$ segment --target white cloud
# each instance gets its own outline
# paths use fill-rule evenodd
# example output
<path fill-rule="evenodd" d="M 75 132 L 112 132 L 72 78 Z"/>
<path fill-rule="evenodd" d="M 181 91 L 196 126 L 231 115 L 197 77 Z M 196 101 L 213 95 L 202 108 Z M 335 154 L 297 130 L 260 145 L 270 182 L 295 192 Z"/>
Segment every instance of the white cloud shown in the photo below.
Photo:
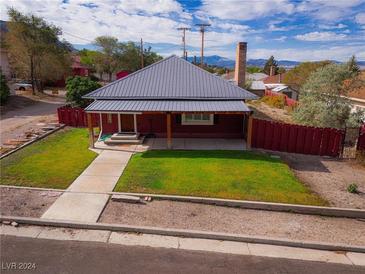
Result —
<path fill-rule="evenodd" d="M 328 30 L 335 29 L 343 29 L 348 27 L 347 25 L 340 23 L 336 25 L 331 25 L 321 24 L 318 26 L 319 28 Z"/>
<path fill-rule="evenodd" d="M 314 31 L 316 32 L 312 32 L 300 35 L 296 35 L 295 37 L 297 40 L 306 41 L 322 41 L 320 42 L 329 41 L 336 41 L 343 40 L 347 38 L 347 35 L 343 34 L 338 34 L 334 32 L 322 32 Z"/>
<path fill-rule="evenodd" d="M 256 1 L 247 1 L 243 2 L 239 0 L 232 0 L 228 1 L 222 0 L 203 0 L 203 4 L 201 10 L 204 13 L 209 16 L 217 17 L 221 19 L 249 20 L 267 15 L 280 14 L 278 13 L 291 14 L 294 10 L 294 5 L 287 0 L 278 0 Z"/>
<path fill-rule="evenodd" d="M 309 15 L 310 15 L 316 19 L 332 22 L 342 19 L 349 15 L 354 11 L 351 9 L 365 2 L 363 0 L 307 0 L 302 2 L 296 6 L 296 11 Z"/>
<path fill-rule="evenodd" d="M 355 19 L 356 23 L 360 24 L 365 25 L 365 12 L 361 13 L 358 13 L 355 17 Z"/>
<path fill-rule="evenodd" d="M 333 60 L 344 61 L 348 60 L 353 54 L 360 60 L 365 59 L 365 45 L 361 45 L 349 46 L 338 46 L 315 49 L 312 48 L 302 49 L 299 50 L 294 48 L 280 49 L 252 49 L 248 48 L 248 58 L 267 58 L 273 55 L 277 60 L 280 59 L 303 61 Z"/>
<path fill-rule="evenodd" d="M 287 36 L 280 36 L 280 37 L 272 39 L 273 40 L 281 42 L 283 42 L 287 40 Z"/>

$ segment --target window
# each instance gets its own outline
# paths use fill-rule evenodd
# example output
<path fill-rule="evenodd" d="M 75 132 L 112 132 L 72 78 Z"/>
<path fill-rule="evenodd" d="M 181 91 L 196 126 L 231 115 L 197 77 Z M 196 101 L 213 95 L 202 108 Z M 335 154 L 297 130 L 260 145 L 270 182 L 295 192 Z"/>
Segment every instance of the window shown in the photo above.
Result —
<path fill-rule="evenodd" d="M 112 114 L 107 114 L 107 123 L 110 124 L 112 123 Z"/>
<path fill-rule="evenodd" d="M 182 117 L 182 125 L 213 125 L 214 123 L 214 115 L 212 114 L 199 113 L 195 113 L 193 114 L 183 114 Z"/>

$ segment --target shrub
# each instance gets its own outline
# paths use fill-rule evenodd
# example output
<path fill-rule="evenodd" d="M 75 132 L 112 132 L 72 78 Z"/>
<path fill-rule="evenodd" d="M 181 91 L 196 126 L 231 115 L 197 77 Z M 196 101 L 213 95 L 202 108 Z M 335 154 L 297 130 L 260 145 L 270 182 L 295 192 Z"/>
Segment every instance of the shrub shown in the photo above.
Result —
<path fill-rule="evenodd" d="M 83 107 L 87 106 L 88 102 L 89 101 L 84 99 L 81 97 L 85 95 L 88 93 L 101 87 L 101 86 L 98 82 L 94 81 L 87 77 L 75 76 L 76 77 L 71 77 L 67 78 L 66 83 L 66 90 L 67 88 L 66 98 L 67 102 L 71 103 L 72 106 Z"/>
<path fill-rule="evenodd" d="M 7 84 L 7 81 L 4 75 L 3 76 L 1 69 L 0 71 L 0 104 L 3 105 L 7 100 L 10 94 L 10 92 L 9 88 Z"/>
<path fill-rule="evenodd" d="M 277 108 L 283 109 L 285 105 L 285 96 L 283 95 L 276 95 L 272 96 L 265 96 L 260 100 L 270 106 Z"/>
<path fill-rule="evenodd" d="M 358 186 L 354 183 L 350 184 L 347 188 L 347 190 L 350 194 L 351 193 L 355 194 L 359 192 L 358 190 Z"/>

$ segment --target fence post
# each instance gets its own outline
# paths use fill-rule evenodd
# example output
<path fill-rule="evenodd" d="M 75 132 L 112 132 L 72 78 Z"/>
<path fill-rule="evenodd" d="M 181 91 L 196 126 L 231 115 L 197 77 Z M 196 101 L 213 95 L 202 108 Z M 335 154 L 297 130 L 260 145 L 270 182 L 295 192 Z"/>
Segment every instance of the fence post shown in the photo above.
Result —
<path fill-rule="evenodd" d="M 249 149 L 250 151 L 252 144 L 252 128 L 253 120 L 252 113 L 250 113 L 248 119 L 247 136 L 247 145 L 246 143 L 247 149 Z"/>
<path fill-rule="evenodd" d="M 90 147 L 94 148 L 94 132 L 92 122 L 92 118 L 91 113 L 87 113 L 87 118 L 89 133 L 89 141 Z"/>

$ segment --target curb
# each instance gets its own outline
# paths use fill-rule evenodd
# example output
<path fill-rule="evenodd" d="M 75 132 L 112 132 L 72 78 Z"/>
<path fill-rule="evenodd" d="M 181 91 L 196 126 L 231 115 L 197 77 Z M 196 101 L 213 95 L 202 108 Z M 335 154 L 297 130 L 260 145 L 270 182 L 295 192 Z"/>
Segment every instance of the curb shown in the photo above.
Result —
<path fill-rule="evenodd" d="M 365 210 L 357 209 L 344 208 L 301 205 L 278 203 L 262 202 L 242 200 L 237 200 L 213 198 L 186 196 L 168 195 L 144 193 L 114 192 L 80 192 L 67 190 L 47 188 L 24 187 L 16 186 L 0 185 L 0 187 L 13 188 L 36 190 L 44 191 L 67 192 L 91 194 L 127 195 L 131 196 L 144 197 L 148 196 L 158 200 L 166 200 L 182 202 L 187 202 L 204 204 L 240 208 L 246 209 L 261 210 L 295 213 L 300 214 L 318 215 L 332 217 L 340 217 L 361 219 L 365 219 Z"/>
<path fill-rule="evenodd" d="M 61 129 L 65 127 L 66 125 L 63 124 L 56 128 L 49 131 L 48 131 L 42 135 L 41 135 L 37 138 L 29 141 L 16 148 L 13 150 L 9 151 L 9 152 L 4 154 L 0 156 L 0 159 L 2 159 L 22 149 L 27 146 L 32 144 L 44 138 Z"/>
<path fill-rule="evenodd" d="M 353 246 L 349 245 L 333 244 L 322 242 L 300 241 L 295 241 L 286 239 L 263 237 L 258 237 L 238 234 L 220 233 L 192 230 L 160 228 L 143 226 L 137 226 L 113 224 L 91 223 L 85 223 L 72 221 L 44 219 L 37 218 L 6 216 L 0 216 L 0 221 L 14 221 L 20 224 L 47 226 L 81 229 L 104 230 L 108 230 L 114 232 L 129 232 L 170 236 L 196 238 L 218 240 L 223 240 L 250 243 L 275 245 L 293 247 L 332 251 L 341 251 L 365 253 L 365 246 Z"/>

